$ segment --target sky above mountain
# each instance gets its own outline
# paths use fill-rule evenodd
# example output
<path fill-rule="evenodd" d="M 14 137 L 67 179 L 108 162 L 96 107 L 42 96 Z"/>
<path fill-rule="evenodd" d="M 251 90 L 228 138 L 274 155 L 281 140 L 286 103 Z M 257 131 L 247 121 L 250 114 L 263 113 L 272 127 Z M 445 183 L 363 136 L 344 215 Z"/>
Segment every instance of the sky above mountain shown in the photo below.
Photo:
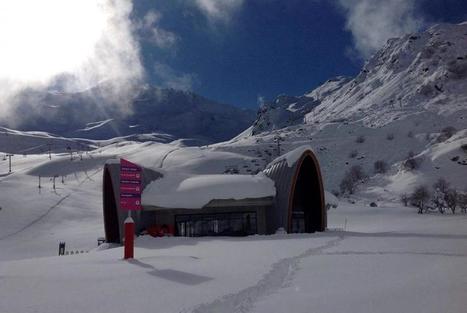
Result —
<path fill-rule="evenodd" d="M 410 32 L 420 30 L 439 22 L 458 23 L 467 20 L 467 2 L 463 0 L 286 0 L 90 0 L 5 0 L 0 2 L 0 116 L 14 106 L 17 93 L 28 87 L 38 87 L 56 91 L 78 91 L 106 82 L 108 96 L 124 104 L 133 95 L 132 86 L 149 83 L 162 87 L 190 90 L 215 100 L 255 109 L 264 99 L 270 99 L 281 93 L 296 95 L 302 94 L 330 78 L 339 75 L 355 75 L 365 60 L 389 39 Z"/>
<path fill-rule="evenodd" d="M 179 88 L 190 89 L 214 99 L 246 107 L 255 107 L 265 99 L 270 99 L 281 93 L 296 95 L 302 94 L 330 78 L 339 75 L 355 75 L 365 60 L 389 39 L 406 33 L 423 29 L 437 22 L 448 22 L 457 23 L 467 20 L 467 3 L 463 0 L 338 0 L 334 1 L 314 0 L 232 0 L 228 1 L 202 0 L 191 1 L 139 0 L 134 3 L 134 14 L 147 22 L 147 28 L 141 39 L 144 64 L 150 80 L 157 84 Z"/>

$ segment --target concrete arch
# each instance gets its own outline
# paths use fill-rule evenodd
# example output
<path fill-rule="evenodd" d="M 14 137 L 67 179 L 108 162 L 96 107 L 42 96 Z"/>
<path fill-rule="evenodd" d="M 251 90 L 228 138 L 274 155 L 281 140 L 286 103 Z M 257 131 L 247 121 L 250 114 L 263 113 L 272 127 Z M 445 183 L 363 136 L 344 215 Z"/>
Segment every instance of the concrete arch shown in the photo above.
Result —
<path fill-rule="evenodd" d="M 327 226 L 327 218 L 326 214 L 323 181 L 319 164 L 317 157 L 310 148 L 306 146 L 302 146 L 295 149 L 280 157 L 267 166 L 264 173 L 275 182 L 276 192 L 273 208 L 267 212 L 268 233 L 274 233 L 281 227 L 288 232 L 304 232 L 324 231 Z M 298 231 L 294 227 L 294 212 L 300 204 L 304 208 L 303 211 L 306 216 L 303 227 Z"/>
<path fill-rule="evenodd" d="M 310 150 L 306 150 L 297 162 L 295 167 L 291 182 L 288 200 L 288 206 L 287 210 L 288 218 L 287 228 L 288 232 L 292 232 L 293 226 L 294 213 L 303 211 L 304 215 L 304 232 L 310 233 L 317 231 L 325 231 L 327 224 L 323 182 L 321 173 L 319 163 L 314 153 Z"/>
<path fill-rule="evenodd" d="M 121 236 L 119 226 L 119 218 L 117 205 L 116 201 L 115 188 L 112 179 L 110 167 L 107 164 L 104 168 L 103 181 L 103 205 L 104 225 L 106 242 L 113 243 L 120 243 Z"/>

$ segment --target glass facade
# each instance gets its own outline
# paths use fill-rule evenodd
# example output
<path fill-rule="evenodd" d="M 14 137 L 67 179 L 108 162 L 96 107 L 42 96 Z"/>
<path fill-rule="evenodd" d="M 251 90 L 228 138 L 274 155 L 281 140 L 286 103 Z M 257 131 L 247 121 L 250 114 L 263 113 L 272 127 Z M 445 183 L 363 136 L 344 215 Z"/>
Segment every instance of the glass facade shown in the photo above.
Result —
<path fill-rule="evenodd" d="M 293 211 L 292 214 L 292 227 L 291 232 L 294 233 L 304 233 L 306 232 L 305 225 L 305 215 L 303 211 Z"/>
<path fill-rule="evenodd" d="M 239 213 L 202 214 L 178 215 L 175 217 L 176 227 L 176 234 L 179 236 L 191 237 L 208 236 L 245 236 L 255 234 L 257 233 L 257 218 L 255 212 L 243 212 Z"/>

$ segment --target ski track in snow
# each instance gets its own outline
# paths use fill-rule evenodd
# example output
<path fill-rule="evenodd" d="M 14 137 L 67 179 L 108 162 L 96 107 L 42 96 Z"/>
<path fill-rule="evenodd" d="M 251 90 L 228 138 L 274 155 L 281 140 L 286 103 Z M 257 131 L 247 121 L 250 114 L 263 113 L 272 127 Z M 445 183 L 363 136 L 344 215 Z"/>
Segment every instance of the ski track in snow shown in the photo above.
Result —
<path fill-rule="evenodd" d="M 159 168 L 163 168 L 163 165 L 168 156 L 172 153 L 180 149 L 180 147 L 178 147 L 169 151 L 163 156 L 159 162 Z"/>
<path fill-rule="evenodd" d="M 183 310 L 179 313 L 185 313 L 189 312 L 196 313 L 209 313 L 213 312 L 234 313 L 247 313 L 252 309 L 259 298 L 272 294 L 282 288 L 287 287 L 289 283 L 293 280 L 295 274 L 298 270 L 300 261 L 305 258 L 315 255 L 322 255 L 324 250 L 332 248 L 340 244 L 344 239 L 344 235 L 336 235 L 339 237 L 329 241 L 322 246 L 311 248 L 299 255 L 293 257 L 285 258 L 272 265 L 272 269 L 255 285 L 242 290 L 236 293 L 227 295 L 213 301 L 213 302 L 199 305 L 193 310 Z"/>
<path fill-rule="evenodd" d="M 61 198 L 45 212 L 29 223 L 18 230 L 15 231 L 2 237 L 0 237 L 0 240 L 3 240 L 9 238 L 22 232 L 26 230 L 39 222 L 51 213 L 54 209 L 58 207 L 68 198 L 72 195 L 72 192 L 71 192 Z M 92 181 L 91 177 L 92 177 L 103 170 L 101 169 L 100 169 L 89 176 L 86 172 L 86 178 L 78 184 L 78 186 L 82 186 L 84 182 L 89 179 L 91 181 Z"/>
<path fill-rule="evenodd" d="M 6 235 L 0 238 L 0 240 L 3 240 L 18 234 L 24 231 L 30 227 L 34 225 L 40 221 L 48 215 L 64 201 L 69 197 L 71 196 L 71 193 L 70 193 L 63 197 L 46 211 L 41 215 L 29 223 L 18 230 L 12 233 Z"/>
<path fill-rule="evenodd" d="M 321 255 L 417 255 L 456 257 L 466 258 L 467 254 L 420 251 L 422 252 L 406 251 L 351 251 L 325 252 L 323 251 L 338 246 L 345 238 L 353 237 L 350 232 L 347 237 L 346 234 L 337 234 L 338 238 L 329 241 L 325 244 L 321 246 L 309 249 L 299 255 L 283 259 L 272 265 L 272 268 L 256 285 L 245 288 L 236 293 L 227 295 L 213 301 L 214 302 L 199 305 L 194 310 L 183 310 L 179 313 L 188 313 L 186 312 L 199 313 L 223 312 L 230 313 L 245 313 L 250 312 L 257 300 L 263 297 L 274 293 L 290 284 L 299 268 L 299 264 L 302 259 L 312 256 Z"/>
<path fill-rule="evenodd" d="M 321 254 L 323 255 L 330 255 L 328 256 L 337 255 L 418 255 L 435 256 L 458 257 L 467 257 L 467 254 L 452 253 L 432 252 L 428 252 L 399 251 L 341 251 L 337 252 L 331 252 Z"/>

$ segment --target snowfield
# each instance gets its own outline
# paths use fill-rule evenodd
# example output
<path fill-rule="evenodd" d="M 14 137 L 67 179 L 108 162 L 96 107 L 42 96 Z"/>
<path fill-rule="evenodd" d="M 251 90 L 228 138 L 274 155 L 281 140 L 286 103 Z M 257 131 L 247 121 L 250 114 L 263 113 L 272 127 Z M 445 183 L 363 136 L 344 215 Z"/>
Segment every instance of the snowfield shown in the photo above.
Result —
<path fill-rule="evenodd" d="M 60 137 L 44 132 L 25 132 L 0 127 L 0 313 L 127 312 L 201 313 L 214 312 L 348 312 L 363 313 L 383 312 L 466 313 L 467 307 L 467 213 L 436 213 L 418 214 L 415 207 L 402 207 L 400 197 L 423 185 L 430 187 L 441 177 L 460 193 L 467 192 L 467 60 L 466 49 L 467 23 L 457 25 L 437 25 L 423 33 L 392 40 L 366 64 L 361 73 L 354 79 L 339 77 L 300 97 L 282 96 L 261 108 L 255 123 L 230 141 L 207 145 L 205 136 L 190 138 L 153 128 L 153 120 L 145 119 L 152 100 L 138 98 L 145 127 L 141 128 L 139 119 L 126 121 L 121 125 L 132 130 L 107 140 L 90 140 Z M 327 202 L 333 206 L 328 212 L 328 229 L 325 233 L 241 237 L 167 238 L 137 237 L 134 261 L 124 261 L 122 247 L 105 244 L 97 247 L 97 239 L 104 234 L 102 211 L 102 170 L 105 162 L 122 158 L 165 174 L 169 179 L 154 182 L 148 186 L 165 196 L 142 200 L 164 207 L 193 204 L 193 211 L 214 197 L 240 198 L 246 194 L 268 196 L 274 194 L 274 184 L 261 173 L 268 164 L 283 157 L 291 165 L 298 156 L 292 149 L 307 145 L 316 153 L 323 175 Z M 340 183 L 352 166 L 360 166 L 368 178 L 359 180 L 354 195 L 342 194 Z M 198 115 L 206 111 L 215 115 L 225 110 L 212 103 L 176 121 L 188 120 L 186 131 L 199 128 Z M 114 124 L 112 120 L 102 118 L 79 122 L 81 131 L 98 134 Z M 227 110 L 215 124 L 229 131 L 216 134 L 223 138 L 238 121 L 227 117 L 249 114 Z M 237 174 L 227 194 L 222 174 Z M 409 169 L 403 165 L 411 155 L 417 161 L 417 168 Z M 66 242 L 67 255 L 58 257 L 58 242 Z M 386 163 L 386 171 L 376 172 L 374 166 L 377 161 Z M 211 186 L 209 195 L 197 193 L 201 186 Z M 184 93 L 196 104 L 203 99 Z M 182 124 L 168 119 L 166 124 L 176 127 Z M 8 170 L 9 156 L 12 152 L 12 174 Z M 186 104 L 180 100 L 174 108 L 184 108 Z M 215 132 L 202 128 L 202 134 Z"/>
<path fill-rule="evenodd" d="M 179 141 L 168 144 L 152 142 L 110 141 L 98 149 L 82 154 L 82 158 L 75 152 L 71 161 L 69 153 L 53 153 L 50 161 L 47 154 L 15 155 L 12 159 L 13 173 L 7 173 L 7 160 L 0 161 L 0 295 L 0 312 L 130 312 L 275 312 L 465 312 L 467 281 L 467 214 L 417 214 L 414 207 L 401 207 L 398 201 L 399 192 L 409 192 L 419 182 L 431 183 L 441 175 L 449 176 L 454 186 L 462 187 L 465 182 L 465 166 L 451 160 L 453 156 L 463 155 L 458 145 L 466 142 L 465 130 L 459 131 L 447 141 L 438 143 L 424 134 L 430 120 L 421 121 L 412 138 L 405 135 L 415 120 L 407 119 L 393 126 L 394 140 L 386 141 L 387 129 L 368 129 L 356 124 L 330 124 L 323 128 L 287 128 L 280 132 L 282 153 L 307 143 L 316 151 L 324 172 L 326 190 L 336 186 L 343 172 L 353 164 L 361 164 L 370 171 L 373 160 L 386 156 L 391 167 L 387 174 L 371 175 L 369 181 L 360 186 L 357 194 L 349 198 L 341 198 L 338 208 L 329 209 L 329 231 L 317 234 L 258 236 L 242 238 L 165 238 L 139 237 L 136 242 L 135 260 L 128 262 L 122 260 L 122 247 L 97 247 L 97 238 L 103 236 L 102 205 L 102 166 L 106 160 L 123 157 L 139 164 L 166 172 L 197 174 L 210 179 L 235 167 L 241 175 L 238 180 L 256 172 L 276 158 L 275 133 L 237 138 L 229 142 L 208 146 L 188 147 Z M 420 171 L 408 172 L 401 170 L 400 162 L 410 148 L 425 158 Z M 57 257 L 59 241 L 65 241 L 67 250 L 74 254 Z M 356 147 L 364 158 L 349 158 L 348 153 Z M 360 133 L 365 133 L 366 141 L 357 145 L 353 139 Z M 370 202 L 377 202 L 379 207 L 369 207 Z M 53 176 L 57 186 L 53 190 Z"/>
<path fill-rule="evenodd" d="M 330 211 L 328 233 L 295 235 L 252 236 L 244 238 L 165 238 L 140 237 L 137 241 L 136 259 L 128 262 L 122 260 L 122 247 L 95 251 L 83 254 L 0 262 L 0 292 L 2 296 L 0 312 L 128 312 L 134 310 L 141 312 L 420 312 L 465 312 L 465 291 L 467 287 L 467 273 L 465 266 L 467 259 L 467 216 L 416 215 L 412 209 L 393 207 L 373 208 L 342 203 L 340 207 Z M 84 222 L 74 226 L 89 229 Z"/>

